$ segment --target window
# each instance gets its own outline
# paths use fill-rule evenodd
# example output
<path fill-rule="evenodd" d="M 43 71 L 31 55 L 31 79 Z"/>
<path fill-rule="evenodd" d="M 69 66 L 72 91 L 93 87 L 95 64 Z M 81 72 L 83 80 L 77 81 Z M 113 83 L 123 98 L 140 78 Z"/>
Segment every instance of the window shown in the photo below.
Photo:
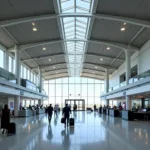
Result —
<path fill-rule="evenodd" d="M 13 61 L 12 57 L 9 56 L 9 72 L 10 72 L 14 71 L 12 70 L 13 66 L 12 68 L 13 62 L 11 61 Z"/>
<path fill-rule="evenodd" d="M 27 79 L 27 69 L 24 67 L 23 66 L 24 70 L 24 79 Z"/>
<path fill-rule="evenodd" d="M 3 68 L 4 68 L 4 50 L 3 52 L 0 48 L 0 67 Z"/>
<path fill-rule="evenodd" d="M 21 78 L 23 78 L 23 66 L 21 64 L 21 69 L 20 72 L 21 70 L 20 76 L 21 74 Z"/>
<path fill-rule="evenodd" d="M 60 106 L 64 106 L 65 99 L 84 99 L 85 101 L 86 106 L 93 107 L 94 103 L 98 106 L 101 104 L 100 96 L 101 96 L 102 91 L 104 88 L 104 82 L 100 80 L 91 79 L 87 78 L 75 77 L 71 77 L 67 78 L 63 78 L 54 80 L 49 80 L 48 82 L 44 82 L 44 88 L 47 93 L 48 91 L 49 98 L 49 102 L 47 103 L 52 103 L 54 106 L 57 102 Z"/>
<path fill-rule="evenodd" d="M 33 82 L 33 74 L 34 73 L 30 72 L 31 73 L 31 77 L 30 81 Z"/>

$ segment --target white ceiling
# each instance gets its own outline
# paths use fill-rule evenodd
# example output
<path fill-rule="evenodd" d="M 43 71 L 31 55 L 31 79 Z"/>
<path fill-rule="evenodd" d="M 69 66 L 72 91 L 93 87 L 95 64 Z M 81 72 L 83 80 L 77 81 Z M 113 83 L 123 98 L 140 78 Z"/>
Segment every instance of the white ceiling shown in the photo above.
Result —
<path fill-rule="evenodd" d="M 44 79 L 49 79 L 58 78 L 66 76 L 83 76 L 102 79 L 105 79 L 105 69 L 110 67 L 110 74 L 121 65 L 125 60 L 124 49 L 130 47 L 131 55 L 150 39 L 150 0 L 112 0 L 114 1 L 106 0 L 31 0 L 22 1 L 18 0 L 0 0 L 0 44 L 4 45 L 6 48 L 11 49 L 16 45 L 20 45 L 22 62 L 27 65 L 37 73 L 38 73 L 37 69 L 41 67 Z M 125 31 L 121 31 L 120 28 L 125 28 Z M 37 31 L 33 31 L 33 27 L 37 29 Z"/>

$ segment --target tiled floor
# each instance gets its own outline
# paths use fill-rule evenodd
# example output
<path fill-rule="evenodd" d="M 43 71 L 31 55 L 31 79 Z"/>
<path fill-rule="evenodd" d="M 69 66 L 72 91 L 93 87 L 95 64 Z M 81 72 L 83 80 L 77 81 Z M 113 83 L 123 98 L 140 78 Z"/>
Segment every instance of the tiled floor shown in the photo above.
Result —
<path fill-rule="evenodd" d="M 47 117 L 44 115 L 33 117 L 26 118 L 12 119 L 12 121 L 16 122 L 17 126 L 17 134 L 14 136 L 5 136 L 0 133 L 0 150 L 150 150 L 150 122 L 129 122 L 121 119 L 100 115 L 96 113 L 78 112 L 73 114 L 76 122 L 74 128 L 69 128 L 65 130 L 63 124 L 60 124 L 61 114 L 56 118 L 53 117 L 51 124 L 52 125 L 48 125 Z"/>

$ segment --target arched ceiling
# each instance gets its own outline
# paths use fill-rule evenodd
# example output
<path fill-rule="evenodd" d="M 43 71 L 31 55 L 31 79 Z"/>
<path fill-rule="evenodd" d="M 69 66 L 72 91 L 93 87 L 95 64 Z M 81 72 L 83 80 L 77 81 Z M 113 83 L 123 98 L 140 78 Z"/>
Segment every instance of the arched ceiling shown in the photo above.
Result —
<path fill-rule="evenodd" d="M 11 1 L 9 0 L 1 0 L 0 5 L 0 43 L 7 48 L 13 53 L 14 46 L 18 44 L 21 51 L 21 57 L 22 63 L 29 66 L 34 71 L 38 74 L 38 69 L 42 69 L 43 77 L 48 80 L 49 79 L 70 76 L 80 76 L 104 79 L 105 77 L 105 69 L 110 69 L 110 73 L 116 70 L 125 60 L 124 50 L 129 49 L 132 54 L 139 50 L 150 38 L 150 1 L 146 0 L 112 0 L 114 1 L 106 0 L 31 0 L 22 1 L 18 0 Z"/>

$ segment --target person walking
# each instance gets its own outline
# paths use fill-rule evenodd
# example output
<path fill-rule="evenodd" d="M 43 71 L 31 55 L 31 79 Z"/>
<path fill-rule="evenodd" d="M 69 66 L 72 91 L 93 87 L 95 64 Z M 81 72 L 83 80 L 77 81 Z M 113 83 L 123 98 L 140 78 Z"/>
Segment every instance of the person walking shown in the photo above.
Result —
<path fill-rule="evenodd" d="M 3 110 L 2 111 L 1 124 L 1 129 L 3 129 L 2 133 L 3 135 L 5 131 L 8 132 L 8 128 L 10 121 L 10 110 L 8 109 L 8 105 L 5 105 Z"/>
<path fill-rule="evenodd" d="M 50 123 L 52 118 L 53 110 L 52 104 L 50 104 L 50 105 L 47 109 L 48 117 L 49 125 Z"/>
<path fill-rule="evenodd" d="M 70 118 L 71 111 L 70 106 L 69 108 L 67 103 L 63 109 L 62 115 L 64 115 L 65 121 L 65 128 L 67 123 L 67 127 L 69 124 L 69 116 Z"/>
<path fill-rule="evenodd" d="M 56 118 L 57 116 L 58 110 L 58 106 L 56 104 L 54 108 L 54 114 Z"/>

